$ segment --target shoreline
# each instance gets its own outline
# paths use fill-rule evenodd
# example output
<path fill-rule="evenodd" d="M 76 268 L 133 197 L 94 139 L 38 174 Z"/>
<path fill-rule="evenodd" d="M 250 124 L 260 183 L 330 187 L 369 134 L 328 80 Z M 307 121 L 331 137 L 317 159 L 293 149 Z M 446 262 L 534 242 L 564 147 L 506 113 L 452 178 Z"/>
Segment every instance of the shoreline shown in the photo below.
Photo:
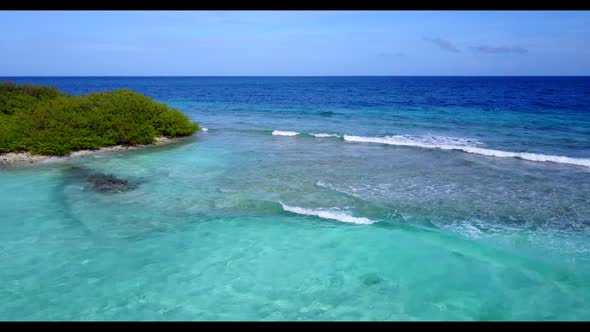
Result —
<path fill-rule="evenodd" d="M 171 138 L 163 136 L 156 137 L 154 143 L 141 145 L 131 145 L 127 146 L 123 145 L 119 145 L 103 147 L 95 150 L 81 150 L 75 151 L 65 156 L 34 155 L 29 152 L 21 152 L 17 153 L 13 152 L 0 154 L 0 168 L 4 166 L 26 166 L 39 165 L 37 164 L 48 162 L 69 160 L 70 158 L 86 156 L 96 154 L 102 152 L 121 151 L 136 150 L 152 146 L 165 145 L 175 143 L 185 137 L 177 137 Z"/>

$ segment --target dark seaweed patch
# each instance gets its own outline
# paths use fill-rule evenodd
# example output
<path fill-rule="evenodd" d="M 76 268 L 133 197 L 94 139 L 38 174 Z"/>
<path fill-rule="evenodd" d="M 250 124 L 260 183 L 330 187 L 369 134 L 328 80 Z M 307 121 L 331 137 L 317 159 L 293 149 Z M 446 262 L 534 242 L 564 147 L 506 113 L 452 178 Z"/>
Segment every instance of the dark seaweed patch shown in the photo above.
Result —
<path fill-rule="evenodd" d="M 137 189 L 138 185 L 131 182 L 127 180 L 118 178 L 109 174 L 95 173 L 87 176 L 87 181 L 91 189 L 94 191 L 102 193 L 118 193 L 125 192 Z"/>
<path fill-rule="evenodd" d="M 368 273 L 364 275 L 360 277 L 360 278 L 364 285 L 369 286 L 381 283 L 382 282 L 382 278 L 378 275 L 374 273 Z"/>
<path fill-rule="evenodd" d="M 119 193 L 131 191 L 137 189 L 139 186 L 137 182 L 119 178 L 112 174 L 107 174 L 93 171 L 83 167 L 75 166 L 69 168 L 66 174 L 67 182 L 74 182 L 83 183 L 85 189 L 101 193 Z"/>

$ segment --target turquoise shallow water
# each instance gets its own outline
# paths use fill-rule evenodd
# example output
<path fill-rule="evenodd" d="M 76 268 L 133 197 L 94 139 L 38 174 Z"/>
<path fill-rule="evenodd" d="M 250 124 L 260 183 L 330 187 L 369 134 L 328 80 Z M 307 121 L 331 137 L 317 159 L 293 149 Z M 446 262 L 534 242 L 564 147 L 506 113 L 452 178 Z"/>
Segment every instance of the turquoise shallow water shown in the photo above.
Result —
<path fill-rule="evenodd" d="M 493 117 L 481 106 L 433 106 L 417 105 L 417 112 L 382 105 L 359 112 L 354 103 L 373 82 L 349 83 L 348 103 L 313 96 L 338 88 L 339 80 L 321 83 L 254 83 L 245 79 L 226 79 L 207 83 L 221 90 L 182 92 L 182 87 L 206 83 L 165 79 L 63 79 L 54 79 L 59 88 L 73 92 L 130 85 L 180 108 L 209 129 L 177 144 L 121 153 L 104 153 L 25 168 L 0 168 L 0 320 L 588 320 L 590 311 L 590 168 L 580 165 L 483 155 L 440 146 L 483 147 L 496 151 L 531 152 L 548 156 L 566 156 L 583 161 L 588 155 L 587 116 L 574 106 L 587 102 L 584 98 L 564 99 L 568 112 L 538 107 L 540 112 L 505 110 Z M 91 172 L 110 173 L 138 184 L 138 189 L 123 193 L 100 193 L 90 190 L 83 176 Z M 401 135 L 385 143 L 345 141 L 344 134 L 367 138 Z M 299 95 L 290 104 L 268 94 L 273 88 Z M 489 125 L 491 121 L 514 123 L 514 129 Z M 273 130 L 301 132 L 294 136 L 272 135 Z M 315 137 L 309 133 L 337 134 L 341 137 Z M 395 104 L 395 95 L 390 95 L 381 102 Z M 502 83 L 490 91 L 507 89 Z"/>

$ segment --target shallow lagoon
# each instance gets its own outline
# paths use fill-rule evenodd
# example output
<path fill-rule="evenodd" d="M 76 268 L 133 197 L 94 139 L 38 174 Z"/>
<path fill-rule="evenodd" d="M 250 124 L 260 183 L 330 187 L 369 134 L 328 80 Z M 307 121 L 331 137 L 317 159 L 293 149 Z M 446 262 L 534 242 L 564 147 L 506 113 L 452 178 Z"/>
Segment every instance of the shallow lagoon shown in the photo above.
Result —
<path fill-rule="evenodd" d="M 589 235 L 590 167 L 485 156 L 453 150 L 344 141 L 343 134 L 371 137 L 390 135 L 419 135 L 419 140 L 456 138 L 480 142 L 478 146 L 504 151 L 521 151 L 588 159 L 588 116 L 574 106 L 586 103 L 589 82 L 519 82 L 532 87 L 514 104 L 493 97 L 511 89 L 512 82 L 477 82 L 470 91 L 455 80 L 436 90 L 427 81 L 397 82 L 341 79 L 153 78 L 120 79 L 42 78 L 28 80 L 40 84 L 53 83 L 68 93 L 127 86 L 177 107 L 210 130 L 180 143 L 134 151 L 101 153 L 33 167 L 0 169 L 0 287 L 2 320 L 587 320 L 590 309 L 590 240 Z M 93 191 L 72 166 L 114 176 L 139 184 L 133 190 L 110 193 Z M 537 85 L 550 85 L 562 99 L 563 109 L 535 105 Z M 301 132 L 295 136 L 272 135 L 273 130 Z M 337 134 L 341 137 L 313 137 L 314 133 Z M 478 96 L 480 105 L 467 105 Z M 429 91 L 431 101 L 418 92 Z M 496 117 L 489 115 L 489 107 L 495 108 Z"/>

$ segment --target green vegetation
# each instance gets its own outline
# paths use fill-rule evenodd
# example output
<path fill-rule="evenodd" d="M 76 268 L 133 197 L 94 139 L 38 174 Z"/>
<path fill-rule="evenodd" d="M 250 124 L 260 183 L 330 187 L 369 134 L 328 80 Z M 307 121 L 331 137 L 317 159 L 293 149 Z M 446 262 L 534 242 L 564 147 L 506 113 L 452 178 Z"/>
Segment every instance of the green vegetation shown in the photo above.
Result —
<path fill-rule="evenodd" d="M 182 113 L 139 93 L 122 89 L 110 92 L 93 93 L 81 96 L 74 96 L 61 93 L 53 87 L 36 86 L 28 84 L 18 85 L 11 82 L 0 82 L 0 153 L 29 151 L 34 154 L 49 155 L 66 155 L 73 151 L 85 149 L 97 149 L 104 146 L 123 145 L 150 144 L 159 136 L 176 137 L 190 135 L 199 130 L 198 124 L 192 122 Z"/>

